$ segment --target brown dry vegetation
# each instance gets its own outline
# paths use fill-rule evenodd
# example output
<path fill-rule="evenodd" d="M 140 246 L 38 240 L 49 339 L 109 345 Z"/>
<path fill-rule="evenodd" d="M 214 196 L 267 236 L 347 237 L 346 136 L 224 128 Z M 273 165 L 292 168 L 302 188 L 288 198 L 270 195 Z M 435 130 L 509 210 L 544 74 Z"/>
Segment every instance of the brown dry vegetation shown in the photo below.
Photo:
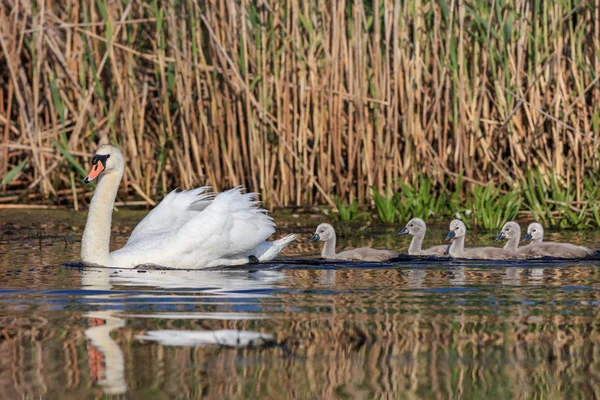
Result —
<path fill-rule="evenodd" d="M 436 183 L 454 179 L 463 169 L 469 182 L 522 182 L 528 169 L 539 168 L 546 179 L 558 179 L 560 185 L 576 188 L 576 202 L 582 199 L 585 178 L 599 171 L 600 74 L 600 0 L 386 1 L 183 1 L 36 1 L 2 0 L 0 10 L 0 178 L 28 157 L 27 167 L 17 179 L 2 188 L 1 202 L 69 203 L 90 195 L 80 180 L 100 139 L 118 144 L 129 159 L 121 198 L 152 202 L 174 188 L 210 184 L 219 190 L 240 184 L 260 193 L 269 205 L 330 203 L 334 194 L 364 202 L 370 200 L 370 187 L 396 189 L 398 180 L 409 181 L 422 172 Z"/>

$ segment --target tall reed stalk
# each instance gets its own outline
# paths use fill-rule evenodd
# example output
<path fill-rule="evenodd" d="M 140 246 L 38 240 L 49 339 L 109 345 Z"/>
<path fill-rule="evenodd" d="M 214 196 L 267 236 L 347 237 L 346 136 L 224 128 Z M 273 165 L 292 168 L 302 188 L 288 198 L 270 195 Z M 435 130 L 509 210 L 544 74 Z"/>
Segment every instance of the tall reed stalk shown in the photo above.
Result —
<path fill-rule="evenodd" d="M 453 179 L 463 170 L 466 186 L 499 180 L 514 185 L 527 180 L 527 170 L 538 168 L 544 181 L 575 189 L 573 201 L 582 201 L 585 177 L 600 170 L 600 0 L 437 0 L 319 1 L 183 0 L 161 1 L 74 0 L 25 2 L 0 0 L 0 179 L 29 156 L 28 165 L 17 178 L 0 189 L 0 202 L 71 203 L 74 192 L 81 200 L 90 195 L 80 179 L 72 186 L 70 172 L 80 177 L 89 166 L 90 157 L 100 140 L 120 145 L 128 159 L 122 198 L 139 197 L 151 204 L 173 188 L 209 184 L 219 190 L 240 184 L 260 193 L 269 206 L 331 203 L 334 195 L 364 203 L 371 200 L 371 186 L 385 193 L 424 173 L 435 183 Z"/>

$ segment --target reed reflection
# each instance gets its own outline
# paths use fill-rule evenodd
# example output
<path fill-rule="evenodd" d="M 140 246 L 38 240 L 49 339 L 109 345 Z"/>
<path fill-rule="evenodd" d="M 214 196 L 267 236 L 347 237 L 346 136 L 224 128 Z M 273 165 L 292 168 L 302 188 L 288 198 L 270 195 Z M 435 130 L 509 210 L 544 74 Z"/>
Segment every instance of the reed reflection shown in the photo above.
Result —
<path fill-rule="evenodd" d="M 253 397 L 278 398 L 301 392 L 303 397 L 334 398 L 342 393 L 355 398 L 393 397 L 393 392 L 416 398 L 426 397 L 447 398 L 459 393 L 468 398 L 527 398 L 542 392 L 544 397 L 592 397 L 598 394 L 600 321 L 596 309 L 600 301 L 600 281 L 595 264 L 536 264 L 523 266 L 474 263 L 413 265 L 404 263 L 383 268 L 295 266 L 291 269 L 228 272 L 210 271 L 199 272 L 131 271 L 60 269 L 44 276 L 45 290 L 28 289 L 39 271 L 24 271 L 14 283 L 23 285 L 23 291 L 0 292 L 0 391 L 4 398 L 124 395 L 136 397 L 153 390 L 155 396 L 178 397 L 240 398 L 250 393 Z"/>

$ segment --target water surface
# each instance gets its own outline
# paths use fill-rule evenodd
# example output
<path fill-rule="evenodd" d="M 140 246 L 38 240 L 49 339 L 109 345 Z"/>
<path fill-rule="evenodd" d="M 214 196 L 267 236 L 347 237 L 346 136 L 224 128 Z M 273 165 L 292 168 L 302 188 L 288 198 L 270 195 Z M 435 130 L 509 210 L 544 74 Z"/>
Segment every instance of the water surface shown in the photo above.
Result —
<path fill-rule="evenodd" d="M 329 263 L 318 261 L 318 247 L 305 242 L 320 219 L 305 217 L 289 220 L 280 234 L 302 232 L 304 241 L 292 246 L 280 262 L 227 271 L 118 270 L 64 266 L 65 262 L 78 261 L 83 218 L 77 214 L 34 215 L 13 213 L 0 217 L 0 393 L 2 398 L 99 398 L 116 393 L 135 398 L 513 398 L 588 398 L 600 394 L 600 319 L 597 312 L 600 301 L 600 261 L 465 262 L 421 260 L 379 264 Z M 339 239 L 340 247 L 362 244 L 406 250 L 409 238 L 395 237 L 396 227 L 369 227 L 349 230 L 355 235 Z M 139 214 L 116 217 L 113 247 L 122 246 Z M 589 232 L 550 233 L 551 240 L 569 240 L 593 246 L 599 237 Z M 431 230 L 430 237 L 440 244 L 446 227 Z M 491 245 L 495 233 L 479 233 L 477 240 Z"/>

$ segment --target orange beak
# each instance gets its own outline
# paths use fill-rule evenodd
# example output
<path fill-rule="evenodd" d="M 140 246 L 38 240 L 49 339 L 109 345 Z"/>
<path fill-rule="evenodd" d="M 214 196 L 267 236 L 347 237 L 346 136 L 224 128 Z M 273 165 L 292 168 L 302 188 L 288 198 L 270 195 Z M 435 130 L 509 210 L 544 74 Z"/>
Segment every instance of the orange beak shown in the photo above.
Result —
<path fill-rule="evenodd" d="M 105 168 L 102 162 L 97 162 L 92 168 L 91 172 L 89 174 L 85 179 L 84 181 L 85 183 L 89 183 L 98 177 L 98 176 Z"/>

